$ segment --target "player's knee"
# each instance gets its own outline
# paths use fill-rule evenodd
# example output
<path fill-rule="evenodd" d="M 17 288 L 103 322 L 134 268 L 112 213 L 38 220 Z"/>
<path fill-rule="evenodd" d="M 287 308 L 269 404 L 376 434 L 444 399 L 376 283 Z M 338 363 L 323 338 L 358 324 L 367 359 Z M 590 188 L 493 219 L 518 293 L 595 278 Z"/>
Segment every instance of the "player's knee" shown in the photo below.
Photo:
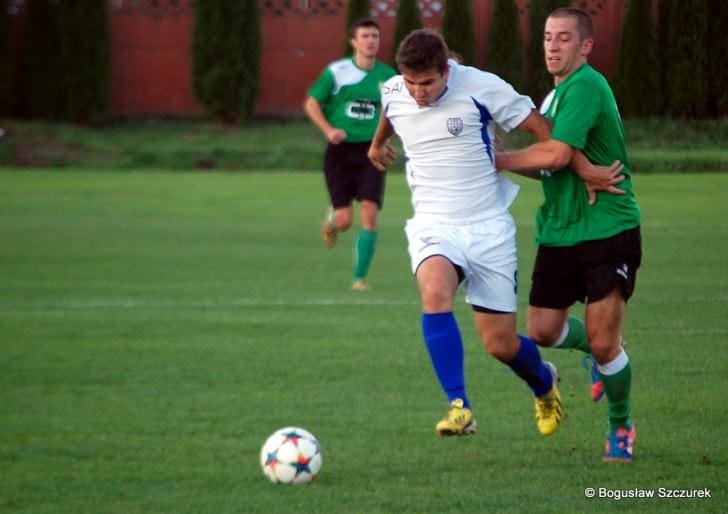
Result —
<path fill-rule="evenodd" d="M 529 324 L 528 331 L 529 337 L 540 346 L 547 347 L 553 346 L 559 338 L 561 331 L 561 327 L 557 328 L 539 324 Z"/>
<path fill-rule="evenodd" d="M 518 351 L 518 340 L 516 335 L 509 332 L 497 332 L 481 335 L 485 349 L 491 356 L 502 362 L 510 362 L 515 356 Z"/>
<path fill-rule="evenodd" d="M 348 230 L 351 226 L 353 222 L 351 213 L 344 211 L 340 211 L 342 212 L 337 212 L 335 218 L 334 223 L 339 231 L 344 231 Z"/>

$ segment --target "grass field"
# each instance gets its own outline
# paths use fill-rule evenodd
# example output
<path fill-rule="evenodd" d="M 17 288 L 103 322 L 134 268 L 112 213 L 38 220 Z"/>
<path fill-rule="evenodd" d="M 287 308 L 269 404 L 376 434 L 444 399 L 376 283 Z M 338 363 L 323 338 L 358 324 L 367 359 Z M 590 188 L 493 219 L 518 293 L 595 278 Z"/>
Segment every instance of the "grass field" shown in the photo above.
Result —
<path fill-rule="evenodd" d="M 345 233 L 335 251 L 322 248 L 318 231 L 326 200 L 320 175 L 304 173 L 102 173 L 5 170 L 0 173 L 0 513 L 262 513 L 701 512 L 726 512 L 728 460 L 726 423 L 728 307 L 728 175 L 639 175 L 634 179 L 643 211 L 644 261 L 625 327 L 634 371 L 634 405 L 638 438 L 633 465 L 606 465 L 599 462 L 606 425 L 605 405 L 589 402 L 587 376 L 576 353 L 543 351 L 559 367 L 568 417 L 557 435 L 546 439 L 537 434 L 529 392 L 510 371 L 487 356 L 478 343 L 467 306 L 460 300 L 457 311 L 466 344 L 468 385 L 481 430 L 475 437 L 438 441 L 433 428 L 446 406 L 420 338 L 418 296 L 409 272 L 402 226 L 411 209 L 403 175 L 390 176 L 369 292 L 348 291 L 353 235 Z M 271 485 L 260 474 L 258 450 L 270 431 L 286 425 L 300 425 L 314 432 L 323 446 L 324 466 L 316 484 L 299 488 Z M 525 307 L 533 256 L 533 216 L 541 194 L 537 183 L 525 183 L 513 211 L 519 223 L 521 306 Z M 710 489 L 710 499 L 585 499 L 587 487 L 615 490 Z"/>

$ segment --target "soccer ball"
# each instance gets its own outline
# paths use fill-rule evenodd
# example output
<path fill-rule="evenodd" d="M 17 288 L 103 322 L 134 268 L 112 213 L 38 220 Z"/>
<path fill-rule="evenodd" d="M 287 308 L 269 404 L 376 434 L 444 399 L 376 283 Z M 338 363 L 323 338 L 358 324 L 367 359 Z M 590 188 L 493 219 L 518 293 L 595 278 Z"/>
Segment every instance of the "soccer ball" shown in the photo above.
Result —
<path fill-rule="evenodd" d="M 318 476 L 322 463 L 322 455 L 320 446 L 316 438 L 307 430 L 296 427 L 286 427 L 275 431 L 263 444 L 260 455 L 260 462 L 263 473 L 272 483 L 297 485 L 310 483 Z"/>

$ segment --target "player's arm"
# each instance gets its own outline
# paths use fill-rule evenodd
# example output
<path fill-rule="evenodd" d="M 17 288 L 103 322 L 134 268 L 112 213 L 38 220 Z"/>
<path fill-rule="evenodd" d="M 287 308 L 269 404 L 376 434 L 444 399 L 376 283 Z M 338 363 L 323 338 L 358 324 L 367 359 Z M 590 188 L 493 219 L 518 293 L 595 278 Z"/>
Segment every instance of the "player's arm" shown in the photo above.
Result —
<path fill-rule="evenodd" d="M 516 128 L 520 131 L 529 134 L 540 141 L 544 141 L 549 140 L 551 129 L 551 125 L 550 121 L 536 110 L 534 108 L 529 115 Z M 504 170 L 509 170 L 517 174 L 531 178 L 540 179 L 540 168 L 528 169 L 516 169 L 503 164 L 504 160 L 504 156 L 510 155 L 505 152 L 501 145 L 496 145 L 496 167 L 499 171 Z"/>
<path fill-rule="evenodd" d="M 331 144 L 340 144 L 346 137 L 346 132 L 339 128 L 334 127 L 329 123 L 324 114 L 320 104 L 314 97 L 308 96 L 304 102 L 303 108 L 307 115 L 314 125 L 318 128 Z"/>
<path fill-rule="evenodd" d="M 575 150 L 569 165 L 580 177 L 585 184 L 588 193 L 590 206 L 596 202 L 596 192 L 603 191 L 613 194 L 622 195 L 625 191 L 616 187 L 616 184 L 622 183 L 626 176 L 622 173 L 624 166 L 618 159 L 609 166 L 601 166 L 591 163 L 580 150 Z"/>
<path fill-rule="evenodd" d="M 381 171 L 385 171 L 388 166 L 390 166 L 396 157 L 395 151 L 389 142 L 394 133 L 394 129 L 389 120 L 382 111 L 379 122 L 368 151 L 368 156 L 373 165 Z"/>

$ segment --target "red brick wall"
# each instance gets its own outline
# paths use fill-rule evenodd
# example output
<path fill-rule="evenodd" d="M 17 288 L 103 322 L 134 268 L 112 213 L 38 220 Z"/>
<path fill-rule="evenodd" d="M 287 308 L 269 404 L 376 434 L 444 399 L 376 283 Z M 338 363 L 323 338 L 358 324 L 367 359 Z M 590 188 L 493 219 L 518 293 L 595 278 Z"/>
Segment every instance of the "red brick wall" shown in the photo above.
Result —
<path fill-rule="evenodd" d="M 111 115 L 136 116 L 196 115 L 203 113 L 203 108 L 194 98 L 191 81 L 191 60 L 190 49 L 194 22 L 192 2 L 188 0 L 110 0 L 111 74 L 109 111 Z M 262 26 L 262 52 L 260 88 L 256 111 L 260 115 L 278 115 L 301 114 L 301 107 L 307 88 L 327 63 L 342 56 L 346 0 L 261 0 Z M 595 45 L 589 62 L 609 77 L 613 72 L 623 12 L 623 0 L 580 0 L 573 3 L 587 9 L 593 15 L 595 24 Z M 396 0 L 379 0 L 371 3 L 373 16 L 377 18 L 383 29 L 380 56 L 386 63 L 391 61 Z M 487 33 L 485 28 L 490 24 L 493 0 L 473 0 L 476 29 L 476 53 L 479 65 L 484 67 Z M 441 8 L 445 0 L 421 0 L 424 26 L 438 27 L 441 17 Z M 528 37 L 528 6 L 531 0 L 518 0 L 524 37 Z"/>

